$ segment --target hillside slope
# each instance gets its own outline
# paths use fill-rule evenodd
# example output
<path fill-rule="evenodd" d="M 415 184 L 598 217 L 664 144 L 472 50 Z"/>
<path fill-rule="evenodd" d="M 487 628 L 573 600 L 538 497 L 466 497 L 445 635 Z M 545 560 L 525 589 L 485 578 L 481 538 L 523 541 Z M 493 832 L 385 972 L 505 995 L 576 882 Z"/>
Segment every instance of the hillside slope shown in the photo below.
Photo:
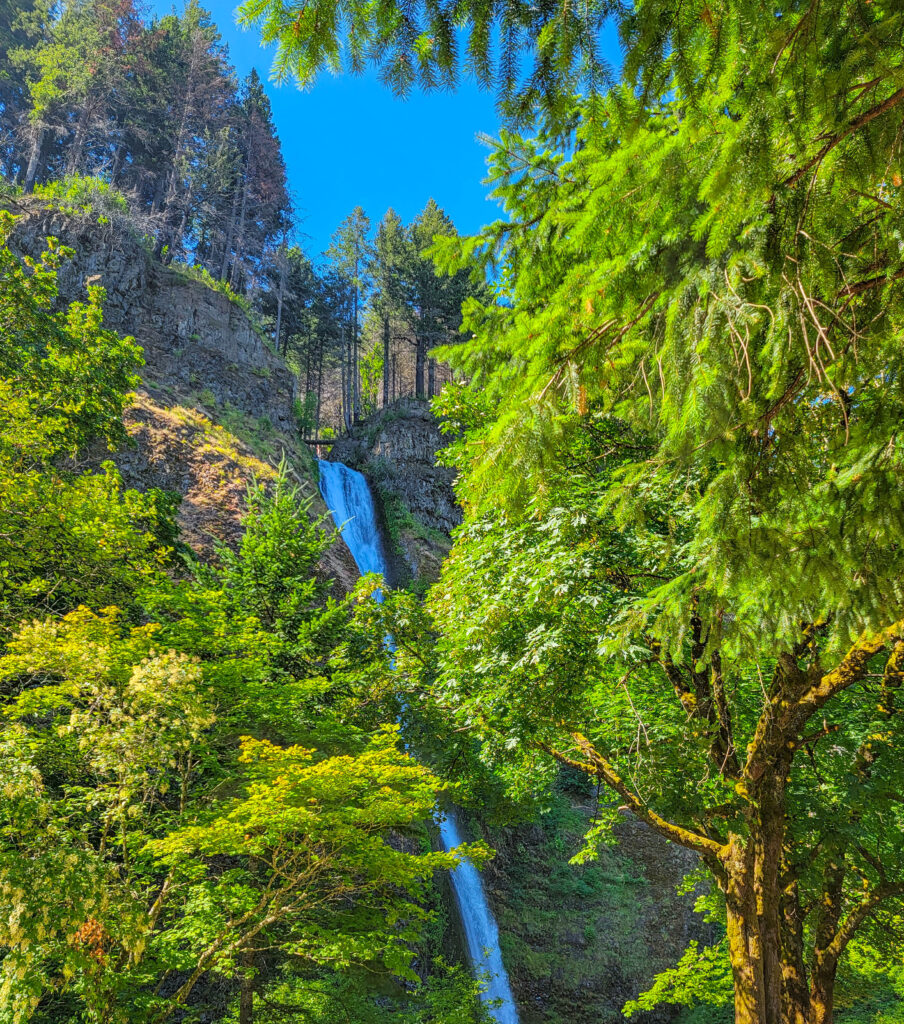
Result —
<path fill-rule="evenodd" d="M 24 255 L 39 255 L 51 235 L 76 253 L 61 266 L 58 279 L 61 303 L 85 298 L 87 285 L 101 285 L 105 288 L 104 321 L 107 327 L 135 337 L 145 351 L 141 385 L 124 418 L 134 444 L 111 455 L 128 486 L 141 490 L 156 486 L 183 496 L 178 518 L 185 542 L 201 554 L 209 554 L 215 541 L 233 542 L 238 536 L 245 489 L 252 477 L 271 478 L 282 459 L 317 516 L 327 514 L 316 484 L 316 464 L 297 436 L 294 414 L 295 384 L 290 370 L 268 348 L 236 298 L 185 269 L 166 267 L 153 260 L 126 218 L 83 207 L 69 209 L 31 197 L 5 203 L 20 218 L 12 242 Z M 341 539 L 325 555 L 323 574 L 336 580 L 337 590 L 349 590 L 358 576 L 352 559 Z M 88 455 L 93 460 L 112 457 L 104 451 Z"/>

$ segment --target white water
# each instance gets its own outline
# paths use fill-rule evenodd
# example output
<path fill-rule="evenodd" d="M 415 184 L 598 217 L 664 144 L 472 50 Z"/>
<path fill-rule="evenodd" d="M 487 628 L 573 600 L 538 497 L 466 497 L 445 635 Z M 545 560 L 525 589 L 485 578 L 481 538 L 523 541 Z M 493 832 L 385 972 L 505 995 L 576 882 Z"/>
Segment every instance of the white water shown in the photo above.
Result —
<path fill-rule="evenodd" d="M 487 902 L 480 874 L 472 863 L 464 860 L 450 875 L 461 917 L 470 959 L 476 974 L 489 976 L 481 996 L 486 1003 L 500 1003 L 490 1009 L 491 1016 L 500 1024 L 518 1024 L 518 1016 L 499 946 L 497 925 Z M 362 575 L 372 572 L 386 574 L 386 565 L 371 495 L 365 477 L 341 463 L 319 461 L 321 493 Z M 441 842 L 446 851 L 463 843 L 454 815 L 450 810 L 440 821 Z"/>
<path fill-rule="evenodd" d="M 491 1008 L 491 1014 L 499 1024 L 518 1024 L 518 1015 L 500 950 L 497 924 L 487 902 L 479 872 L 470 861 L 464 860 L 451 873 L 451 880 L 460 912 L 469 954 L 475 973 L 488 975 L 488 980 L 481 997 L 487 1002 L 499 1001 L 499 1005 Z M 463 843 L 453 811 L 448 810 L 440 823 L 441 842 L 446 851 Z"/>
<path fill-rule="evenodd" d="M 363 475 L 338 462 L 319 461 L 320 491 L 362 575 L 369 573 L 385 574 L 386 566 L 371 493 Z"/>

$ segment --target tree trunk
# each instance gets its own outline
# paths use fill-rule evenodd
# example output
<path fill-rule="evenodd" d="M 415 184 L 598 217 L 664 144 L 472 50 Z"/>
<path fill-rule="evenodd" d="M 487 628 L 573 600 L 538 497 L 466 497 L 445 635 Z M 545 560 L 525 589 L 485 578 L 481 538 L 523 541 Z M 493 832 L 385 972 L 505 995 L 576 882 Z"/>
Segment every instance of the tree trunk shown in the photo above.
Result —
<path fill-rule="evenodd" d="M 390 373 L 390 326 L 388 317 L 383 317 L 383 407 L 385 408 L 389 405 Z"/>
<path fill-rule="evenodd" d="M 226 281 L 229 270 L 229 265 L 238 208 L 238 189 L 234 187 L 231 211 L 225 235 L 223 258 L 219 276 L 221 281 Z"/>
<path fill-rule="evenodd" d="M 359 374 L 358 343 L 358 286 L 357 282 L 358 266 L 357 259 L 355 265 L 356 282 L 354 287 L 353 300 L 352 333 L 352 391 L 353 419 L 356 423 L 360 416 L 360 397 Z"/>
<path fill-rule="evenodd" d="M 428 398 L 432 398 L 436 393 L 435 385 L 436 375 L 436 364 L 435 360 L 431 358 L 428 362 L 428 377 L 427 394 Z"/>
<path fill-rule="evenodd" d="M 778 1024 L 778 1020 L 770 1022 L 766 1019 L 763 986 L 763 961 L 759 935 L 756 925 L 756 902 L 753 888 L 752 867 L 746 853 L 733 845 L 731 861 L 727 867 L 728 875 L 722 885 L 726 900 L 726 929 L 734 987 L 735 1024 Z"/>
<path fill-rule="evenodd" d="M 781 898 L 783 974 L 784 978 L 782 1024 L 809 1024 L 810 1002 L 804 956 L 803 916 L 801 910 L 797 885 L 796 881 L 788 881 L 784 887 Z M 783 863 L 783 873 L 787 875 L 789 871 L 788 865 Z"/>
<path fill-rule="evenodd" d="M 239 1003 L 239 1024 L 253 1024 L 254 1002 L 253 978 L 245 976 L 241 980 Z M 254 968 L 254 953 L 250 951 L 243 955 L 244 966 L 248 969 Z"/>
<path fill-rule="evenodd" d="M 837 964 L 834 960 L 831 964 L 825 963 L 816 965 L 810 995 L 810 1012 L 806 1024 L 833 1024 L 834 1017 L 833 1013 L 834 991 Z"/>
<path fill-rule="evenodd" d="M 285 356 L 285 347 L 281 347 L 281 331 L 282 315 L 285 287 L 285 253 L 281 251 L 280 256 L 280 273 L 279 286 L 277 300 L 277 313 L 275 329 L 275 346 L 277 352 Z"/>
<path fill-rule="evenodd" d="M 417 398 L 425 398 L 425 381 L 426 339 L 416 336 L 415 341 L 415 394 Z"/>
<path fill-rule="evenodd" d="M 846 868 L 843 851 L 827 849 L 827 863 L 823 879 L 823 898 L 818 911 L 815 933 L 815 954 L 812 966 L 812 979 L 810 989 L 810 1013 L 808 1024 L 832 1024 L 834 989 L 839 955 L 829 951 L 836 936 L 841 919 Z"/>
<path fill-rule="evenodd" d="M 347 395 L 346 372 L 346 343 L 343 331 L 342 340 L 340 350 L 341 386 L 340 416 L 343 428 L 347 429 Z"/>
<path fill-rule="evenodd" d="M 321 338 L 318 347 L 318 366 L 317 389 L 317 397 L 315 418 L 314 435 L 319 440 L 322 394 L 323 372 L 323 342 Z"/>
<path fill-rule="evenodd" d="M 40 164 L 46 132 L 45 128 L 42 126 L 35 129 L 32 141 L 31 151 L 23 185 L 23 191 L 27 194 L 32 193 Z"/>
<path fill-rule="evenodd" d="M 242 253 L 244 242 L 244 234 L 247 210 L 248 178 L 246 173 L 244 180 L 242 191 L 242 198 L 239 217 L 239 224 L 235 244 L 235 257 L 233 261 L 229 279 L 229 283 L 233 290 L 237 290 L 236 286 L 237 280 L 237 270 L 242 260 Z"/>
<path fill-rule="evenodd" d="M 71 175 L 81 173 L 84 169 L 82 163 L 86 139 L 88 132 L 88 125 L 92 116 L 91 108 L 92 102 L 87 99 L 82 105 L 76 120 L 73 141 L 66 164 L 66 174 Z"/>
<path fill-rule="evenodd" d="M 164 198 L 168 188 L 169 172 L 165 174 L 161 173 L 157 175 L 151 207 L 151 213 L 155 214 L 159 212 L 163 206 Z"/>
<path fill-rule="evenodd" d="M 115 186 L 118 180 L 124 159 L 125 151 L 125 145 L 121 140 L 117 145 L 115 150 L 114 157 L 110 174 L 110 182 L 111 186 Z"/>
<path fill-rule="evenodd" d="M 805 979 L 796 973 L 803 970 L 802 951 L 797 943 L 802 933 L 797 918 L 796 889 L 783 885 L 785 822 L 784 778 L 789 766 L 780 764 L 757 787 L 755 809 L 749 816 L 750 836 L 745 841 L 733 836 L 722 866 L 724 873 L 719 882 L 726 898 L 727 934 L 735 991 L 736 1024 L 808 1024 Z"/>
<path fill-rule="evenodd" d="M 782 860 L 782 847 L 783 831 L 781 818 L 776 828 L 774 821 L 770 825 L 769 800 L 767 796 L 760 808 L 767 807 L 765 821 L 761 821 L 754 844 L 755 856 L 754 881 L 757 910 L 757 923 L 763 960 L 764 1007 L 767 1021 L 780 1021 L 782 1016 L 784 977 L 782 957 L 781 900 L 780 871 Z"/>

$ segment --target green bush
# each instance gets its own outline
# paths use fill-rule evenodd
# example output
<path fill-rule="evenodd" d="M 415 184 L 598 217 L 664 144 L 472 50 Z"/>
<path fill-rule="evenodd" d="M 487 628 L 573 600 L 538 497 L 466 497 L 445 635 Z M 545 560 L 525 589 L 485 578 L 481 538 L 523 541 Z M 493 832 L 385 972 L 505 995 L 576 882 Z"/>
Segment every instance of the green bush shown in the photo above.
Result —
<path fill-rule="evenodd" d="M 107 182 L 95 177 L 70 175 L 58 180 L 39 185 L 34 188 L 34 195 L 68 215 L 97 213 L 104 223 L 112 216 L 129 216 L 129 207 L 126 197 Z"/>

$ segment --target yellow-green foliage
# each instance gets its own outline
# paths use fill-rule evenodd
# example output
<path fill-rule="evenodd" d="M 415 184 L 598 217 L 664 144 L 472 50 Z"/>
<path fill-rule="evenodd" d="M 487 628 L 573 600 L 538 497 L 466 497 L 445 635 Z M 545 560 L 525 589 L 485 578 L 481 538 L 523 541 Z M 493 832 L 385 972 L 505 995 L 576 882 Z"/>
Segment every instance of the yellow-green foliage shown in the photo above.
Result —
<path fill-rule="evenodd" d="M 125 196 L 100 178 L 70 175 L 63 178 L 34 186 L 33 194 L 69 216 L 95 214 L 105 223 L 111 216 L 128 216 L 129 211 L 128 202 Z"/>
<path fill-rule="evenodd" d="M 173 503 L 164 494 L 126 491 L 114 467 L 79 473 L 78 461 L 85 446 L 123 442 L 122 413 L 141 355 L 134 343 L 102 329 L 101 291 L 93 290 L 89 303 L 54 313 L 55 267 L 66 254 L 52 243 L 43 261 L 22 261 L 0 245 L 0 773 L 0 1021 L 77 1020 L 92 1024 L 161 1024 L 198 997 L 201 979 L 227 987 L 257 970 L 256 950 L 334 976 L 356 964 L 416 983 L 410 964 L 415 943 L 433 912 L 426 896 L 434 871 L 454 865 L 460 853 L 409 853 L 389 842 L 390 833 L 418 832 L 443 784 L 399 747 L 392 694 L 375 686 L 365 666 L 333 659 L 349 628 L 349 602 L 330 601 L 317 564 L 330 540 L 286 475 L 238 452 L 232 435 L 191 409 L 179 412 L 203 444 L 261 473 L 248 492 L 243 536 L 236 550 L 222 547 L 215 566 L 188 564 L 173 580 L 166 571 L 173 557 Z M 371 640 L 372 657 L 382 665 L 381 635 Z"/>

